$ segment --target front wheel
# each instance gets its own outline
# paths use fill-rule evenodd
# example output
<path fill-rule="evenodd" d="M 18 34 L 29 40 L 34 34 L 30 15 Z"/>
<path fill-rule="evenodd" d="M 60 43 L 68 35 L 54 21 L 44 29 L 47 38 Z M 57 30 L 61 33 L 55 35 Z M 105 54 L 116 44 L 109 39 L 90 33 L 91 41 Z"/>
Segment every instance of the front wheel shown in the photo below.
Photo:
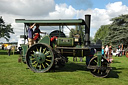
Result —
<path fill-rule="evenodd" d="M 49 70 L 53 65 L 54 59 L 54 55 L 52 49 L 49 45 L 45 44 L 41 44 L 37 43 L 39 44 L 34 44 L 33 46 L 28 49 L 26 57 L 26 62 L 30 69 L 35 72 L 44 72 L 49 71 Z"/>
<path fill-rule="evenodd" d="M 106 77 L 110 71 L 111 67 L 110 69 L 110 65 L 108 61 L 106 61 L 108 60 L 102 57 L 101 62 L 101 67 L 99 67 L 97 66 L 98 60 L 97 62 L 97 57 L 93 57 L 90 61 L 88 66 L 90 69 L 90 71 L 94 76 L 99 77 Z"/>

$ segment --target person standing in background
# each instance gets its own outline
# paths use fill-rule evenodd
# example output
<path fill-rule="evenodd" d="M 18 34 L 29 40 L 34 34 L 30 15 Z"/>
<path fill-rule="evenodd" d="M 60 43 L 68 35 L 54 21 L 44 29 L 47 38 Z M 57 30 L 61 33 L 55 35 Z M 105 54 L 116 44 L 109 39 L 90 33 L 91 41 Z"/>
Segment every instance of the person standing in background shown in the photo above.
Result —
<path fill-rule="evenodd" d="M 108 49 L 109 51 L 108 45 L 106 45 L 105 50 L 105 55 L 107 59 L 108 57 Z"/>
<path fill-rule="evenodd" d="M 109 51 L 108 55 L 109 53 L 108 58 L 108 62 L 112 63 L 113 59 L 112 58 L 112 46 L 109 46 Z"/>
<path fill-rule="evenodd" d="M 104 58 L 104 46 L 102 46 L 102 55 Z"/>
<path fill-rule="evenodd" d="M 9 57 L 10 56 L 11 50 L 11 45 L 9 45 L 7 46 L 8 52 Z"/>
<path fill-rule="evenodd" d="M 4 44 L 2 44 L 2 50 L 4 50 Z"/>
<path fill-rule="evenodd" d="M 121 53 L 120 45 L 119 45 L 117 49 L 117 54 L 119 58 Z"/>

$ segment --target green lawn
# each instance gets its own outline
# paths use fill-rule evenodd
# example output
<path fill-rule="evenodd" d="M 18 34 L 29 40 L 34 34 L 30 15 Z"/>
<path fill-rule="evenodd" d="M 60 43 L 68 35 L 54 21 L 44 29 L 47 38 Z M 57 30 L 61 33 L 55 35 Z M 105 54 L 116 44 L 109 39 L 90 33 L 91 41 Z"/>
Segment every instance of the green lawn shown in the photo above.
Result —
<path fill-rule="evenodd" d="M 10 55 L 12 56 L 4 55 L 0 55 L 0 85 L 128 85 L 128 58 L 124 57 L 126 56 L 120 57 L 112 57 L 114 58 L 114 62 L 111 65 L 112 69 L 108 77 L 107 78 L 103 78 L 93 77 L 91 73 L 88 71 L 87 70 L 85 66 L 85 62 L 73 62 L 71 57 L 70 59 L 69 57 L 69 61 L 64 68 L 62 68 L 59 70 L 55 70 L 55 72 L 51 71 L 52 72 L 42 73 L 35 73 L 28 69 L 27 65 L 26 65 L 22 63 L 18 63 L 17 61 L 19 56 L 17 55 Z"/>

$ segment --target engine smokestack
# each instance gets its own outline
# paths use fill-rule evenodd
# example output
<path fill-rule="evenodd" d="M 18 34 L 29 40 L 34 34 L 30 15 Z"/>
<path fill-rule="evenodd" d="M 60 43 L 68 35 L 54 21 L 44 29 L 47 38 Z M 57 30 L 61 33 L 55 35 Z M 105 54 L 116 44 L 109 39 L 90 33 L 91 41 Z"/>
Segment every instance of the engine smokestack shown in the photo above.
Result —
<path fill-rule="evenodd" d="M 89 15 L 85 15 L 85 45 L 89 45 L 90 43 L 90 25 L 91 15 L 87 14 Z"/>

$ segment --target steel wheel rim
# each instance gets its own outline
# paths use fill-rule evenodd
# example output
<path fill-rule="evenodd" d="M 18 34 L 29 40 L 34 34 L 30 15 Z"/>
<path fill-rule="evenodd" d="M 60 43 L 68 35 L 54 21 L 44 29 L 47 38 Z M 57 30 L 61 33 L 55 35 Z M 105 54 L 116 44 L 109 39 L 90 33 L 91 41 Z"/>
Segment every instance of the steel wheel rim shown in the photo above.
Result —
<path fill-rule="evenodd" d="M 110 70 L 110 69 L 101 70 L 99 69 L 90 69 L 90 71 L 94 76 L 99 77 L 106 77 L 108 74 Z M 102 57 L 101 62 L 101 66 L 104 67 L 110 67 L 110 65 L 106 59 Z M 97 66 L 97 57 L 93 57 L 90 61 L 89 65 L 92 66 Z"/>
<path fill-rule="evenodd" d="M 45 44 L 36 44 L 34 45 L 28 49 L 28 51 L 26 57 L 26 62 L 30 69 L 35 72 L 45 72 L 49 70 L 53 65 L 54 59 L 54 57 L 51 47 Z"/>

